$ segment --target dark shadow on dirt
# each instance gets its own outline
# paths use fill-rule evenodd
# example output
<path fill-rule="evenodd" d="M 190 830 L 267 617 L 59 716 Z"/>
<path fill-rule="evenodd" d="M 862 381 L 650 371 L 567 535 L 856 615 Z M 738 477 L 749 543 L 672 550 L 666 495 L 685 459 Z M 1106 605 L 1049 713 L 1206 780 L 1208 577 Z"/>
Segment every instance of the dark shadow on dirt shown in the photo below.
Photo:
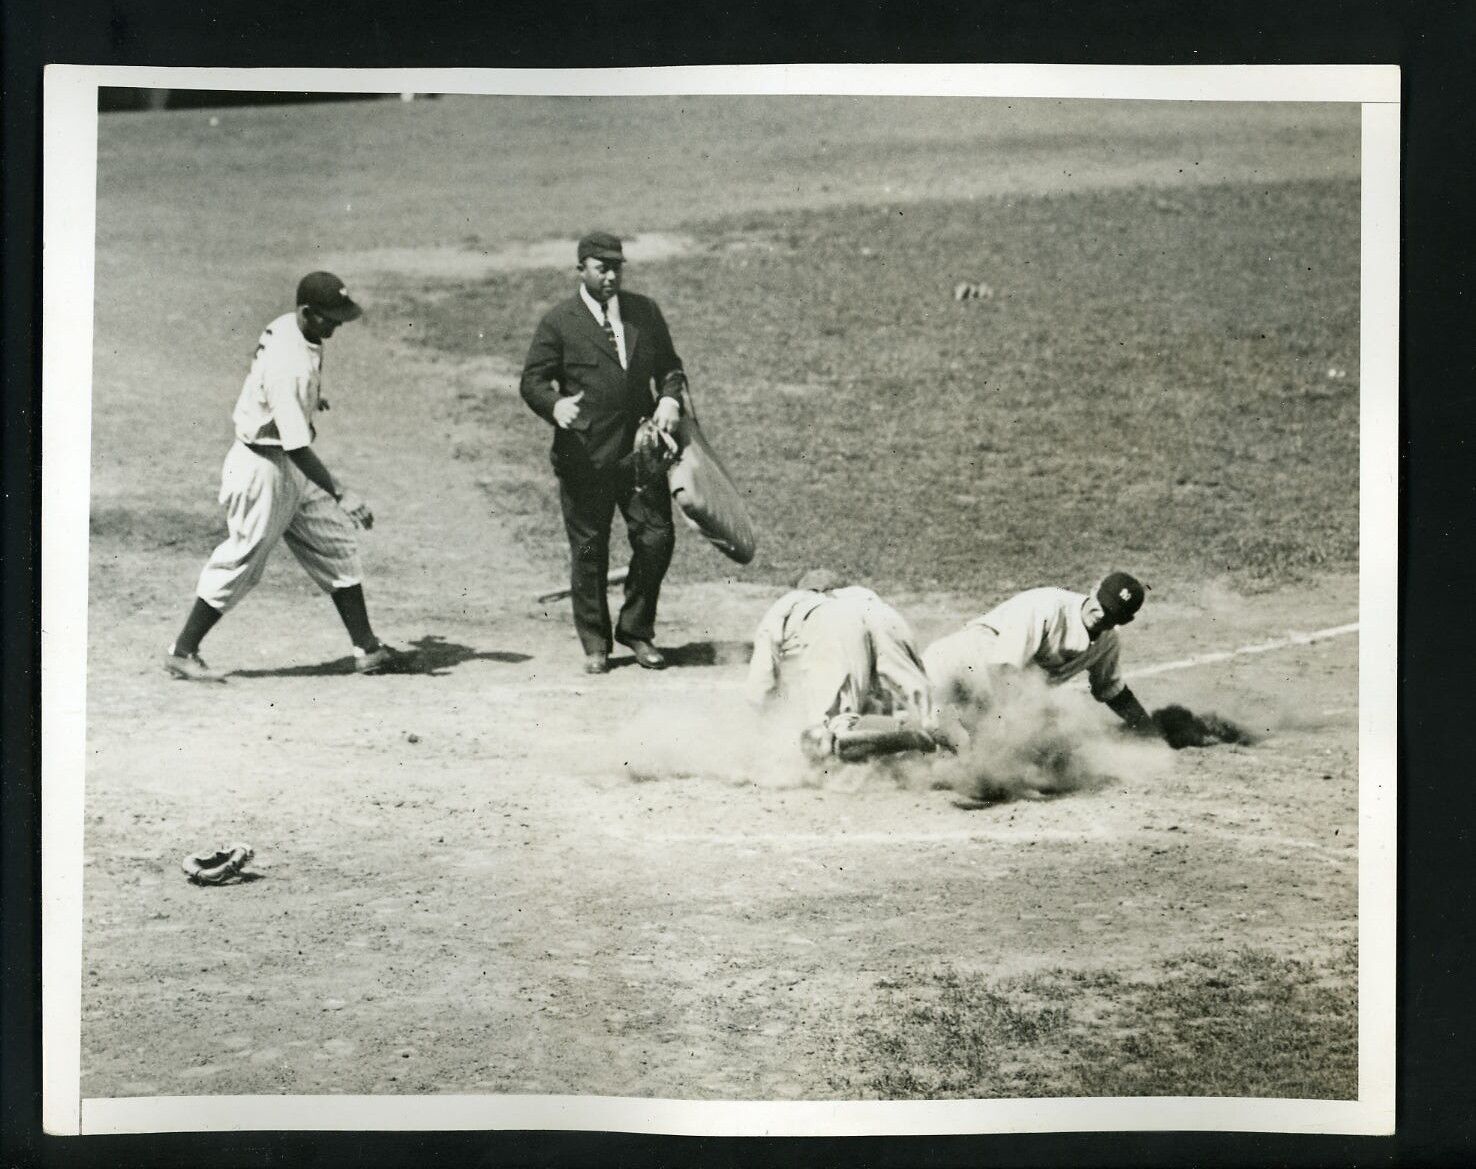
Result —
<path fill-rule="evenodd" d="M 436 635 L 427 635 L 409 644 L 415 655 L 400 672 L 438 676 L 450 669 L 470 661 L 482 660 L 514 664 L 532 660 L 532 655 L 520 652 L 500 650 L 480 651 L 468 646 L 446 640 Z"/>
<path fill-rule="evenodd" d="M 405 660 L 395 668 L 376 675 L 401 674 L 431 676 L 443 676 L 451 669 L 470 661 L 494 661 L 514 664 L 531 660 L 532 655 L 511 651 L 480 651 L 470 646 L 446 640 L 436 635 L 428 635 L 408 644 Z M 347 655 L 325 662 L 270 669 L 233 670 L 231 677 L 264 678 L 316 677 L 354 674 L 354 657 Z"/>
<path fill-rule="evenodd" d="M 751 643 L 739 641 L 699 641 L 672 647 L 658 646 L 666 661 L 666 668 L 688 668 L 747 662 L 751 651 Z M 633 654 L 621 653 L 621 647 L 616 649 L 609 660 L 610 669 L 615 670 L 638 665 Z"/>
<path fill-rule="evenodd" d="M 233 885 L 253 883 L 266 878 L 266 874 L 249 871 L 241 871 L 223 881 L 213 882 L 203 882 L 189 881 L 191 885 L 203 889 L 228 887 Z"/>
<path fill-rule="evenodd" d="M 709 666 L 747 662 L 752 650 L 751 643 L 746 641 L 699 641 L 661 649 L 669 665 L 676 668 Z"/>

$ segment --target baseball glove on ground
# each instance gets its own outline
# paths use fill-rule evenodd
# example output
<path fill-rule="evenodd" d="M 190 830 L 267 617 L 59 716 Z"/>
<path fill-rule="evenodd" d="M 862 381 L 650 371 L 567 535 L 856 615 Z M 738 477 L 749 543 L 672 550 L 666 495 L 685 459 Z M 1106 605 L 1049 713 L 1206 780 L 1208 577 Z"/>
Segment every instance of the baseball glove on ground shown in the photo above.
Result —
<path fill-rule="evenodd" d="M 249 845 L 237 844 L 227 848 L 186 856 L 182 862 L 182 869 L 193 883 L 204 885 L 218 885 L 236 877 L 254 855 L 254 851 Z"/>

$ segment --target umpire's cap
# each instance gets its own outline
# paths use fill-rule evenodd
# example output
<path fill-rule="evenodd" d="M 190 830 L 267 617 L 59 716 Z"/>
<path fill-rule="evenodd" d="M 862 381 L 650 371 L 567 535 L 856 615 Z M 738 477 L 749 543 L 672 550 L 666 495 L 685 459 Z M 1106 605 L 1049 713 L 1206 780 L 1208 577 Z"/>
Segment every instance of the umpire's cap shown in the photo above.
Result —
<path fill-rule="evenodd" d="M 1106 615 L 1117 625 L 1123 625 L 1131 622 L 1142 605 L 1145 597 L 1145 586 L 1130 574 L 1118 570 L 1108 573 L 1099 584 L 1097 590 L 1097 599 Z"/>
<path fill-rule="evenodd" d="M 603 260 L 624 261 L 622 242 L 618 237 L 608 232 L 594 231 L 582 236 L 577 245 L 577 262 L 582 264 L 586 258 L 595 258 Z"/>
<path fill-rule="evenodd" d="M 357 319 L 362 315 L 362 309 L 349 295 L 343 281 L 334 274 L 324 271 L 315 271 L 303 277 L 298 284 L 296 297 L 297 305 L 309 307 L 321 315 L 342 324 Z"/>

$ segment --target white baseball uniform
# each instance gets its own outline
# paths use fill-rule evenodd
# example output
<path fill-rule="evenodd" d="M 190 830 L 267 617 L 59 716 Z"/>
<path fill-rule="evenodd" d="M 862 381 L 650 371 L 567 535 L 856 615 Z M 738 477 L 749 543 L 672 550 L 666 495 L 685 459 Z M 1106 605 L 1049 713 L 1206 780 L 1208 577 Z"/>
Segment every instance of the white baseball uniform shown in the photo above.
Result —
<path fill-rule="evenodd" d="M 1126 688 L 1120 672 L 1120 642 L 1116 628 L 1103 631 L 1094 641 L 1088 634 L 1081 612 L 1087 595 L 1060 588 L 1046 587 L 1023 591 L 970 622 L 961 630 L 930 644 L 922 656 L 937 699 L 988 707 L 995 696 L 995 684 L 1001 670 L 1039 668 L 1050 684 L 1057 685 L 1086 671 L 1093 697 L 1108 703 Z"/>
<path fill-rule="evenodd" d="M 223 613 L 232 609 L 260 579 L 276 542 L 283 539 L 311 578 L 325 593 L 362 583 L 356 527 L 333 498 L 305 476 L 285 453 L 311 445 L 316 433 L 313 419 L 320 407 L 322 347 L 305 339 L 293 311 L 273 320 L 262 333 L 233 414 L 236 439 L 224 461 L 219 501 L 226 507 L 228 536 L 214 551 L 201 574 L 197 590 L 199 597 Z"/>
<path fill-rule="evenodd" d="M 904 618 L 869 588 L 847 587 L 825 592 L 798 589 L 785 594 L 767 611 L 756 630 L 746 687 L 749 700 L 758 703 L 776 692 L 793 702 L 814 723 L 845 713 L 910 715 L 930 726 L 934 718 L 931 689 L 912 633 Z"/>

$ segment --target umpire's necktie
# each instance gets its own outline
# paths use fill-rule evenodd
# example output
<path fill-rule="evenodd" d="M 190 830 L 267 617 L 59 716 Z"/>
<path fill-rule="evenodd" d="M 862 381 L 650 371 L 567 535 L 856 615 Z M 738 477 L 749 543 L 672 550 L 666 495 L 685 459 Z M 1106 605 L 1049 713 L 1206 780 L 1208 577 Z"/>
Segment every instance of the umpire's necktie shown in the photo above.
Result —
<path fill-rule="evenodd" d="M 620 351 L 615 332 L 609 315 L 607 302 L 601 304 L 603 328 L 610 344 L 618 359 L 620 355 Z"/>

